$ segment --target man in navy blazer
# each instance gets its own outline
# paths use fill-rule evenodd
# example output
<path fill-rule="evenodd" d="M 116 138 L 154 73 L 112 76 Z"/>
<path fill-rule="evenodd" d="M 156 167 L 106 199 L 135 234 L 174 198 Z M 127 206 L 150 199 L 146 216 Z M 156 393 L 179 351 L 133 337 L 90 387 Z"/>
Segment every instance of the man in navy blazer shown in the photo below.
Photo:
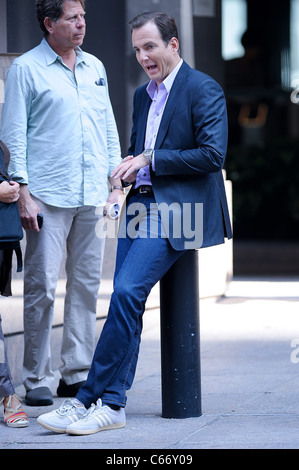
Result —
<path fill-rule="evenodd" d="M 150 175 L 155 199 L 158 204 L 165 203 L 169 206 L 175 202 L 180 205 L 177 222 L 180 227 L 184 227 L 183 220 L 183 204 L 189 204 L 192 208 L 192 214 L 195 214 L 195 204 L 202 203 L 203 215 L 202 227 L 197 227 L 202 233 L 203 238 L 199 238 L 199 244 L 184 236 L 184 229 L 181 237 L 176 237 L 171 224 L 169 228 L 169 242 L 178 251 L 189 247 L 198 248 L 224 243 L 224 237 L 231 238 L 232 234 L 223 178 L 222 171 L 226 155 L 227 141 L 227 123 L 226 104 L 222 89 L 215 80 L 203 73 L 193 69 L 183 62 L 178 72 L 167 101 L 155 144 L 154 155 L 155 172 L 151 167 Z M 122 164 L 122 171 L 117 174 L 130 181 L 128 175 L 149 163 L 143 158 L 144 142 L 148 112 L 152 101 L 147 91 L 147 84 L 135 91 L 134 102 L 133 128 L 131 141 L 130 154 L 138 157 L 139 161 L 130 159 Z M 163 211 L 161 211 L 162 222 L 163 224 Z"/>
<path fill-rule="evenodd" d="M 96 348 L 91 368 L 86 382 L 80 389 L 75 399 L 63 405 L 60 409 L 39 417 L 38 422 L 48 429 L 71 434 L 86 434 L 125 426 L 126 391 L 131 387 L 137 363 L 145 303 L 151 289 L 187 250 L 219 244 L 232 236 L 222 173 L 227 143 L 227 123 L 225 99 L 221 88 L 211 77 L 190 68 L 180 57 L 177 28 L 174 19 L 165 14 L 157 13 L 145 13 L 133 19 L 131 23 L 133 45 L 138 61 L 150 78 L 150 83 L 137 89 L 134 99 L 133 124 L 129 154 L 110 175 L 132 185 L 127 198 L 120 225 L 113 293 L 111 298 L 108 316 Z"/>
<path fill-rule="evenodd" d="M 166 105 L 156 141 L 154 155 L 155 171 L 151 170 L 151 181 L 155 198 L 158 204 L 165 203 L 170 205 L 174 202 L 178 202 L 181 209 L 178 216 L 182 218 L 183 214 L 183 204 L 189 204 L 194 209 L 194 204 L 202 202 L 203 212 L 202 230 L 203 240 L 199 238 L 200 244 L 194 243 L 193 248 L 199 248 L 223 243 L 225 237 L 231 238 L 231 228 L 222 172 L 226 153 L 227 139 L 227 128 L 226 105 L 222 89 L 214 80 L 205 74 L 191 68 L 184 61 L 174 82 Z M 134 119 L 131 146 L 129 152 L 133 155 L 143 155 L 146 123 L 151 100 L 144 85 L 136 91 L 134 99 Z M 169 226 L 169 241 L 176 250 L 181 250 L 191 245 L 191 241 L 185 236 L 182 230 L 182 237 L 175 237 L 173 233 L 173 227 Z M 135 161 L 130 160 L 132 170 L 138 168 Z M 183 228 L 183 219 L 176 221 Z M 161 214 L 163 224 L 163 211 Z"/>

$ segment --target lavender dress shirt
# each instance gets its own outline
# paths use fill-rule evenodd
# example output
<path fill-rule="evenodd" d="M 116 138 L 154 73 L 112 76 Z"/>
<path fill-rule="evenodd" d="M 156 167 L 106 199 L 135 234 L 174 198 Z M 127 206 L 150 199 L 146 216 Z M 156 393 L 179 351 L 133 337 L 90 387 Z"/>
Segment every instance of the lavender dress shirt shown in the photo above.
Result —
<path fill-rule="evenodd" d="M 152 101 L 149 111 L 147 122 L 145 141 L 145 149 L 154 148 L 159 128 L 170 91 L 177 74 L 183 62 L 182 59 L 174 70 L 169 75 L 160 85 L 158 89 L 156 81 L 150 81 L 147 91 Z M 138 171 L 135 186 L 136 188 L 142 185 L 151 185 L 150 170 L 148 165 Z M 155 171 L 154 155 L 153 154 L 152 168 Z"/>

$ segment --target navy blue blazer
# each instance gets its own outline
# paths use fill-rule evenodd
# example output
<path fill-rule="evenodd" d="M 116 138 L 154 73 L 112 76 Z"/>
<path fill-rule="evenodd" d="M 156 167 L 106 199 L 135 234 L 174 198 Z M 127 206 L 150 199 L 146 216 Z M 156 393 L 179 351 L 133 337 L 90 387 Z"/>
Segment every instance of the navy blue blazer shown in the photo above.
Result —
<path fill-rule="evenodd" d="M 163 225 L 172 246 L 175 250 L 195 249 L 224 243 L 224 237 L 231 238 L 232 232 L 222 172 L 227 148 L 227 119 L 226 102 L 222 89 L 218 83 L 208 75 L 189 67 L 187 63 L 183 62 L 171 89 L 164 111 L 155 145 L 155 171 L 150 170 L 154 195 L 159 207 Z M 133 122 L 130 146 L 127 154 L 137 156 L 144 150 L 144 146 L 147 118 L 151 100 L 146 90 L 147 83 L 137 89 L 134 95 L 133 110 Z"/>

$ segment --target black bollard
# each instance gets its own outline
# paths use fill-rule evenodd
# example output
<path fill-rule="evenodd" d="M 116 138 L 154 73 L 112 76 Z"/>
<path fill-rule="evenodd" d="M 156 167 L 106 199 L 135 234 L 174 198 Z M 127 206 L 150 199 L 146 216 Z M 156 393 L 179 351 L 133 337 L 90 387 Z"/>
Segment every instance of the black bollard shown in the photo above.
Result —
<path fill-rule="evenodd" d="M 162 386 L 162 418 L 185 418 L 201 416 L 200 343 L 199 310 L 198 252 L 194 250 L 185 253 L 172 267 L 160 281 L 161 348 Z"/>

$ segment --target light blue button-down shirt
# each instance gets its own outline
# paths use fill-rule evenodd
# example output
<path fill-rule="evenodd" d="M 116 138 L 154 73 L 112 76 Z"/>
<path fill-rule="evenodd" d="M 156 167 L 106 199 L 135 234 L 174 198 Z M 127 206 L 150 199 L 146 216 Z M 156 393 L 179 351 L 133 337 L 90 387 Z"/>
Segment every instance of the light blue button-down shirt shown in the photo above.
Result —
<path fill-rule="evenodd" d="M 66 66 L 44 38 L 40 45 L 16 59 L 8 72 L 5 90 L 5 102 L 3 106 L 1 138 L 10 149 L 12 159 L 8 170 L 13 180 L 27 184 L 30 192 L 45 203 L 58 207 L 76 207 L 84 205 L 99 206 L 105 204 L 108 196 L 108 188 L 107 179 L 113 168 L 121 162 L 119 137 L 109 97 L 105 67 L 97 58 L 76 48 L 77 59 L 74 73 Z"/>

